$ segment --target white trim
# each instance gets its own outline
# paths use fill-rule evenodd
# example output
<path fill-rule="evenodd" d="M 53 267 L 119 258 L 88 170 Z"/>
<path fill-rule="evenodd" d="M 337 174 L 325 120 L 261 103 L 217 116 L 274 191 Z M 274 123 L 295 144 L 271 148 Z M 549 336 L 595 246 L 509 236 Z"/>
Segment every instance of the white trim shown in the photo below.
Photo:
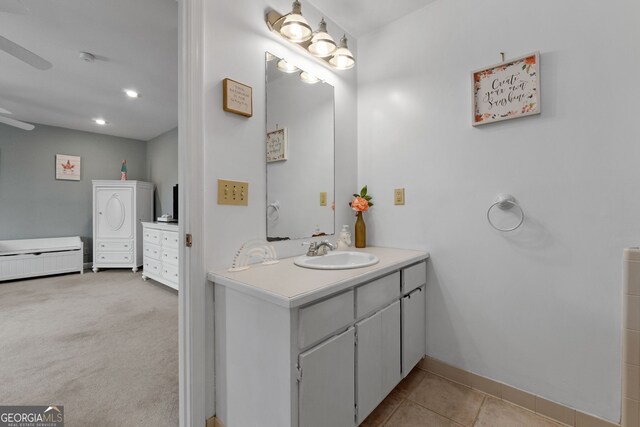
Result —
<path fill-rule="evenodd" d="M 180 277 L 179 308 L 179 419 L 181 427 L 204 426 L 208 416 L 213 415 L 214 407 L 207 408 L 207 379 L 213 378 L 213 371 L 206 369 L 205 317 L 206 273 L 204 269 L 203 191 L 203 120 L 204 102 L 203 63 L 204 29 L 203 16 L 204 0 L 179 0 L 179 34 L 180 38 L 179 75 L 179 194 Z M 184 243 L 186 232 L 193 235 L 193 246 L 187 250 Z"/>

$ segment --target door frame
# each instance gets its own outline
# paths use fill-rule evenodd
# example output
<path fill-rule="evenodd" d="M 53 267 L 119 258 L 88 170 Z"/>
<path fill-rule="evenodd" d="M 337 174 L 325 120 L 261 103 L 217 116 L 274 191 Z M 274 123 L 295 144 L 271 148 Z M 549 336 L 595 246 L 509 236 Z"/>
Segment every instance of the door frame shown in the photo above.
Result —
<path fill-rule="evenodd" d="M 204 265 L 203 177 L 204 125 L 204 57 L 204 0 L 179 0 L 179 145 L 178 162 L 180 190 L 179 195 L 179 234 L 183 242 L 180 246 L 179 313 L 179 423 L 181 427 L 204 426 L 207 417 L 214 414 L 212 390 L 207 390 L 209 384 L 213 384 L 213 370 L 206 370 L 206 310 L 205 299 L 207 292 L 206 272 Z M 192 234 L 192 247 L 186 247 L 186 234 Z"/>

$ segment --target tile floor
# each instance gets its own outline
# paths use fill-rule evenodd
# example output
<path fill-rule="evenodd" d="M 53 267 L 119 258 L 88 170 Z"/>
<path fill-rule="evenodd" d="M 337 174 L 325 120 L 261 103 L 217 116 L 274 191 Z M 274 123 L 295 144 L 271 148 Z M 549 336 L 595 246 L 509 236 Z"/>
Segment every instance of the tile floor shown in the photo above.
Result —
<path fill-rule="evenodd" d="M 518 406 L 430 373 L 419 368 L 415 368 L 390 394 L 360 426 L 365 427 L 522 427 L 558 427 L 563 425 Z"/>

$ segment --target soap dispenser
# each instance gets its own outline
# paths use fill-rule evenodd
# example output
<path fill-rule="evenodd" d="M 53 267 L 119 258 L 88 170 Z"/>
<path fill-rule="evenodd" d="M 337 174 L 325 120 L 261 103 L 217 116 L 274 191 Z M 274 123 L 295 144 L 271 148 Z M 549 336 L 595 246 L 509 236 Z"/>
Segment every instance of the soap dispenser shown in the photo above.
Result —
<path fill-rule="evenodd" d="M 351 245 L 351 234 L 349 230 L 349 225 L 343 225 L 342 229 L 339 235 L 339 237 L 337 242 L 338 248 L 336 249 L 341 250 L 347 250 Z"/>

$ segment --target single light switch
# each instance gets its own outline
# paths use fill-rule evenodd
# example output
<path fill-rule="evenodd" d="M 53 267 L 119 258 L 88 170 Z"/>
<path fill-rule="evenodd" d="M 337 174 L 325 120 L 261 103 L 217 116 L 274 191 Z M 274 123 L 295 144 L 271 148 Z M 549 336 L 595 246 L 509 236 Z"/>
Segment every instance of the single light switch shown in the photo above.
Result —
<path fill-rule="evenodd" d="M 327 206 L 327 193 L 325 192 L 320 192 L 320 206 Z"/>
<path fill-rule="evenodd" d="M 394 189 L 394 204 L 397 205 L 404 205 L 405 203 L 405 190 L 404 188 L 400 188 L 398 189 Z"/>
<path fill-rule="evenodd" d="M 233 181 L 218 179 L 218 204 L 225 205 L 231 205 L 248 206 L 248 182 Z"/>

